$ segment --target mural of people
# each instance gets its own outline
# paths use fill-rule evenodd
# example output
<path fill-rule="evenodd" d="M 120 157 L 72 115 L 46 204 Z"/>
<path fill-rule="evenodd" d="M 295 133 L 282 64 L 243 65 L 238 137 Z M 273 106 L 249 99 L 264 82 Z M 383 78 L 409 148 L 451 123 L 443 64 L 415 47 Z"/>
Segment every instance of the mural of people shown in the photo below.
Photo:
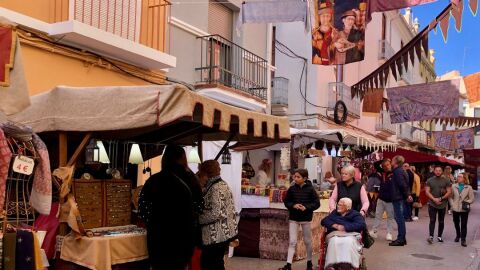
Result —
<path fill-rule="evenodd" d="M 312 33 L 312 60 L 313 64 L 327 65 L 338 64 L 346 64 L 364 60 L 366 17 L 366 13 L 367 5 L 366 0 L 338 0 L 334 2 L 329 0 L 319 0 L 317 5 L 318 15 L 316 25 Z"/>

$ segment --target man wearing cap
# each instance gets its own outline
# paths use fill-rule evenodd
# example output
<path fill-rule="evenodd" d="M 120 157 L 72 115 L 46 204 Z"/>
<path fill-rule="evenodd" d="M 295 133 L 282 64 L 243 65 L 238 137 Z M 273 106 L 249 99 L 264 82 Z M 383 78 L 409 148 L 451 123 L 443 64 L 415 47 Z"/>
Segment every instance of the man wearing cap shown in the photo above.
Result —
<path fill-rule="evenodd" d="M 333 13 L 333 9 L 329 1 L 324 3 L 319 3 L 318 20 L 319 18 L 319 27 L 313 31 L 313 53 L 312 57 L 314 64 L 329 65 L 332 61 L 332 37 L 335 30 L 332 25 Z"/>
<path fill-rule="evenodd" d="M 364 33 L 361 31 L 354 28 L 355 24 L 357 15 L 354 10 L 348 10 L 342 14 L 343 30 L 339 32 L 338 36 L 334 43 L 336 50 L 335 58 L 336 64 L 342 64 L 354 62 L 363 60 L 364 54 Z"/>

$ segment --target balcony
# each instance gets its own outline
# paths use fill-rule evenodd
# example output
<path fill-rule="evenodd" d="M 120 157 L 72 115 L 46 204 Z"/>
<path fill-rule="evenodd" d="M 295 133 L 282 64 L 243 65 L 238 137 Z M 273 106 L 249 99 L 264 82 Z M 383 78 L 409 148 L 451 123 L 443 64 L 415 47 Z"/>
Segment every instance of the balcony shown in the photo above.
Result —
<path fill-rule="evenodd" d="M 401 124 L 397 125 L 397 137 L 399 140 L 403 140 L 409 142 L 413 142 L 413 139 L 412 126 L 408 124 Z"/>
<path fill-rule="evenodd" d="M 388 41 L 384 40 L 379 40 L 379 46 L 378 59 L 381 60 L 386 60 L 391 58 L 395 53 L 394 49 L 392 47 Z"/>
<path fill-rule="evenodd" d="M 272 79 L 272 100 L 271 104 L 272 108 L 272 114 L 279 116 L 286 116 L 288 113 L 288 88 L 289 80 L 283 77 L 276 77 Z"/>
<path fill-rule="evenodd" d="M 255 110 L 265 109 L 267 101 L 267 92 L 268 86 L 267 73 L 269 66 L 267 61 L 242 47 L 218 35 L 207 36 L 199 37 L 201 53 L 200 66 L 194 70 L 198 71 L 199 79 L 195 87 L 201 91 L 199 91 L 207 94 L 218 100 L 237 106 Z M 232 100 L 232 95 L 236 96 L 244 99 L 242 101 Z M 253 107 L 249 107 L 245 102 L 250 102 Z"/>
<path fill-rule="evenodd" d="M 425 130 L 417 129 L 413 132 L 412 139 L 413 137 L 413 142 L 425 145 L 428 145 L 428 138 L 427 133 Z"/>
<path fill-rule="evenodd" d="M 379 116 L 376 121 L 376 131 L 380 134 L 376 134 L 385 138 L 396 134 L 396 125 L 391 123 L 389 111 L 381 111 L 380 115 Z"/>
<path fill-rule="evenodd" d="M 348 116 L 354 119 L 359 119 L 361 115 L 361 102 L 359 97 L 351 98 L 351 88 L 343 83 L 338 83 L 328 83 L 328 105 L 329 109 L 334 109 L 335 105 L 337 101 L 342 100 L 345 104 L 347 108 L 348 112 Z"/>
<path fill-rule="evenodd" d="M 37 11 L 28 10 L 28 5 L 15 3 L 19 0 L 6 0 L 5 8 L 0 8 L 2 16 L 13 22 L 47 34 L 62 43 L 68 44 L 147 69 L 157 70 L 176 66 L 176 58 L 166 53 L 165 54 L 167 15 L 168 2 L 164 0 L 49 0 L 40 0 L 32 1 L 30 9 L 37 9 Z"/>

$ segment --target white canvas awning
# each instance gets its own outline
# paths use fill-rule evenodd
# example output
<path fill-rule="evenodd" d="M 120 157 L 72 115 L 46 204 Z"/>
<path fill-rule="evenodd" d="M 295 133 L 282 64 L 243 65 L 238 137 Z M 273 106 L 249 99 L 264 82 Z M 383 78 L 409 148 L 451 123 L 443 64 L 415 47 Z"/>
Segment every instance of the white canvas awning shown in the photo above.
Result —
<path fill-rule="evenodd" d="M 182 140 L 182 142 L 190 143 L 198 139 L 198 134 L 202 134 L 203 140 L 227 140 L 232 132 L 237 135 L 231 140 L 238 141 L 284 142 L 290 140 L 290 131 L 288 118 L 273 116 L 246 110 L 231 106 L 197 94 L 182 86 L 176 85 L 156 85 L 157 86 L 101 87 L 93 87 L 85 88 L 60 86 L 48 92 L 31 97 L 32 105 L 20 113 L 10 116 L 9 120 L 30 126 L 38 133 L 59 131 L 76 132 L 94 132 L 97 137 L 103 137 L 120 139 L 127 138 L 166 142 Z"/>

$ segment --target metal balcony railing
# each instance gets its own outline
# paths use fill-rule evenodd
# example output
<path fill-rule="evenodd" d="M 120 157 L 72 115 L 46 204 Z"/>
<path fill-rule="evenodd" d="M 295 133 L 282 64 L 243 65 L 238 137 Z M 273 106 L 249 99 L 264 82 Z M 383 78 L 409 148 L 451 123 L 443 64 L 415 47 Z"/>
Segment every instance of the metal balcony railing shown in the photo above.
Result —
<path fill-rule="evenodd" d="M 383 131 L 388 132 L 392 134 L 396 134 L 396 125 L 391 123 L 390 115 L 388 111 L 381 111 L 381 112 L 376 122 L 376 130 L 379 131 Z"/>
<path fill-rule="evenodd" d="M 379 60 L 385 60 L 391 58 L 395 53 L 394 49 L 392 47 L 388 41 L 384 40 L 379 40 L 379 49 L 378 56 Z"/>
<path fill-rule="evenodd" d="M 289 81 L 287 78 L 281 77 L 276 77 L 272 79 L 272 86 L 273 84 L 272 93 L 272 104 L 275 104 L 288 106 L 288 87 Z"/>
<path fill-rule="evenodd" d="M 334 108 L 337 101 L 342 100 L 347 107 L 348 113 L 351 117 L 360 118 L 361 114 L 361 102 L 359 97 L 351 98 L 351 88 L 343 83 L 338 83 L 334 82 L 328 84 L 328 107 L 332 109 Z"/>
<path fill-rule="evenodd" d="M 197 38 L 201 41 L 201 56 L 200 67 L 196 68 L 200 75 L 200 83 L 209 83 L 207 84 L 218 83 L 245 92 L 264 101 L 267 101 L 267 80 L 268 62 L 264 59 L 232 42 L 218 35 L 211 35 Z"/>
<path fill-rule="evenodd" d="M 412 126 L 408 124 L 401 124 L 397 125 L 397 135 L 398 139 L 408 140 L 409 141 L 413 141 L 413 139 Z"/>
<path fill-rule="evenodd" d="M 94 0 L 74 0 L 69 2 L 71 6 L 73 1 L 73 15 L 75 20 L 114 34 L 133 41 L 138 42 L 139 38 L 139 32 L 141 7 L 137 3 L 142 2 L 135 0 L 106 0 L 102 1 Z"/>

